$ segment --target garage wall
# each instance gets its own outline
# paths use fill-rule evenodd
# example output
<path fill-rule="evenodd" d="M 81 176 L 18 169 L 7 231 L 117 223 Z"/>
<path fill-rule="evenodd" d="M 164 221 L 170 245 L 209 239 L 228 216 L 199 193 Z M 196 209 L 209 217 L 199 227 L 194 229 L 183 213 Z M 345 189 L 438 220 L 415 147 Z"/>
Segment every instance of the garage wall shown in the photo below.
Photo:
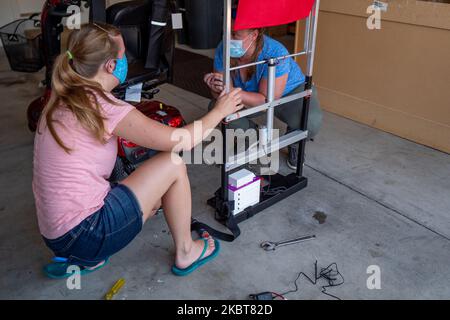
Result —
<path fill-rule="evenodd" d="M 387 13 L 382 13 L 381 30 L 369 30 L 366 26 L 367 14 L 366 9 L 373 2 L 364 0 L 322 0 L 320 10 L 314 80 L 319 90 L 319 97 L 325 110 L 332 112 L 357 121 L 431 147 L 450 153 L 450 4 L 418 1 L 398 0 L 385 1 L 389 4 Z M 298 32 L 297 44 L 303 44 L 303 32 Z M 304 27 L 300 23 L 297 30 L 302 31 Z"/>

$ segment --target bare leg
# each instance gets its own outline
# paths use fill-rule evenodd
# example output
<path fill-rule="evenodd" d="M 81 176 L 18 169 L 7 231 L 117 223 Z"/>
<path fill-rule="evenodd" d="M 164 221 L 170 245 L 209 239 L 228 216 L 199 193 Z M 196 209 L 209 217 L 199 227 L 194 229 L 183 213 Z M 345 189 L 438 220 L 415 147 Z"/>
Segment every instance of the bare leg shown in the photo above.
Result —
<path fill-rule="evenodd" d="M 202 240 L 194 241 L 192 239 L 190 227 L 191 221 L 191 193 L 189 181 L 185 165 L 178 156 L 167 152 L 159 154 L 147 161 L 128 177 L 122 183 L 131 189 L 136 196 L 143 212 L 145 221 L 153 215 L 162 201 L 165 217 L 174 240 L 176 252 L 175 263 L 180 268 L 184 268 L 188 266 L 198 258 L 203 250 L 204 244 Z M 214 251 L 214 240 L 209 238 L 209 247 L 205 255 L 206 257 Z"/>

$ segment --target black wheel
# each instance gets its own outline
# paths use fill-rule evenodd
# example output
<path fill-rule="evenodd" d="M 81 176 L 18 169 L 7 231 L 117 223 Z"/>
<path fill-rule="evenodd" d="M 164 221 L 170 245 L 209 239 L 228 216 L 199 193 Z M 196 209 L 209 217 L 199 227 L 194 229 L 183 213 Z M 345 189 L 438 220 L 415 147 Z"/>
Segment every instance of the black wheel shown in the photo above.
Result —
<path fill-rule="evenodd" d="M 111 183 L 118 182 L 128 177 L 128 174 L 125 169 L 125 165 L 123 159 L 117 156 L 115 165 L 109 180 Z"/>

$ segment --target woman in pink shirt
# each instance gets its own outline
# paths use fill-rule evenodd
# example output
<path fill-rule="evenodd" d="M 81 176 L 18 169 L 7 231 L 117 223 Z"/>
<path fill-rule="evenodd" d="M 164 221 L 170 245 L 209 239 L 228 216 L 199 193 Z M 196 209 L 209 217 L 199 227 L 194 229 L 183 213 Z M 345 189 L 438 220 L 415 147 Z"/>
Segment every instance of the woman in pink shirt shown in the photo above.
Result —
<path fill-rule="evenodd" d="M 89 24 L 71 34 L 68 41 L 68 51 L 56 58 L 52 79 L 52 96 L 43 113 L 35 139 L 33 178 L 33 188 L 40 231 L 48 247 L 54 252 L 59 259 L 43 268 L 47 275 L 54 278 L 68 277 L 66 270 L 69 265 L 79 265 L 82 273 L 90 272 L 103 266 L 109 257 L 128 245 L 142 229 L 143 224 L 162 206 L 175 244 L 175 261 L 171 269 L 175 275 L 186 275 L 218 254 L 220 244 L 212 238 L 194 241 L 191 236 L 191 192 L 185 165 L 177 153 L 190 150 L 205 138 L 209 130 L 217 126 L 224 117 L 237 111 L 241 106 L 240 88 L 220 97 L 215 108 L 202 118 L 202 135 L 194 134 L 194 124 L 186 125 L 182 130 L 169 127 L 148 118 L 132 106 L 115 98 L 110 92 L 120 83 L 125 81 L 128 67 L 123 40 L 118 29 L 104 24 Z M 117 135 L 135 143 L 162 152 L 146 162 L 121 183 L 111 187 L 108 179 L 113 169 L 117 153 Z M 175 135 L 184 139 L 172 139 Z"/>

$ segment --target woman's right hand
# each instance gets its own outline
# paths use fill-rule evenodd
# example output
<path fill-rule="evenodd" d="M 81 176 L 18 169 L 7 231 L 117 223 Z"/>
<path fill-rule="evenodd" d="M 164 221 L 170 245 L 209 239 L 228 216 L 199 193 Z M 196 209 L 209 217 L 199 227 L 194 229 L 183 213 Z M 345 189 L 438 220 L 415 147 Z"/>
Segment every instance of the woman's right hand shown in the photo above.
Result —
<path fill-rule="evenodd" d="M 220 112 L 223 118 L 224 118 L 238 111 L 243 108 L 241 94 L 242 90 L 241 88 L 237 88 L 232 90 L 226 95 L 224 90 L 218 98 L 216 103 L 214 109 Z"/>

